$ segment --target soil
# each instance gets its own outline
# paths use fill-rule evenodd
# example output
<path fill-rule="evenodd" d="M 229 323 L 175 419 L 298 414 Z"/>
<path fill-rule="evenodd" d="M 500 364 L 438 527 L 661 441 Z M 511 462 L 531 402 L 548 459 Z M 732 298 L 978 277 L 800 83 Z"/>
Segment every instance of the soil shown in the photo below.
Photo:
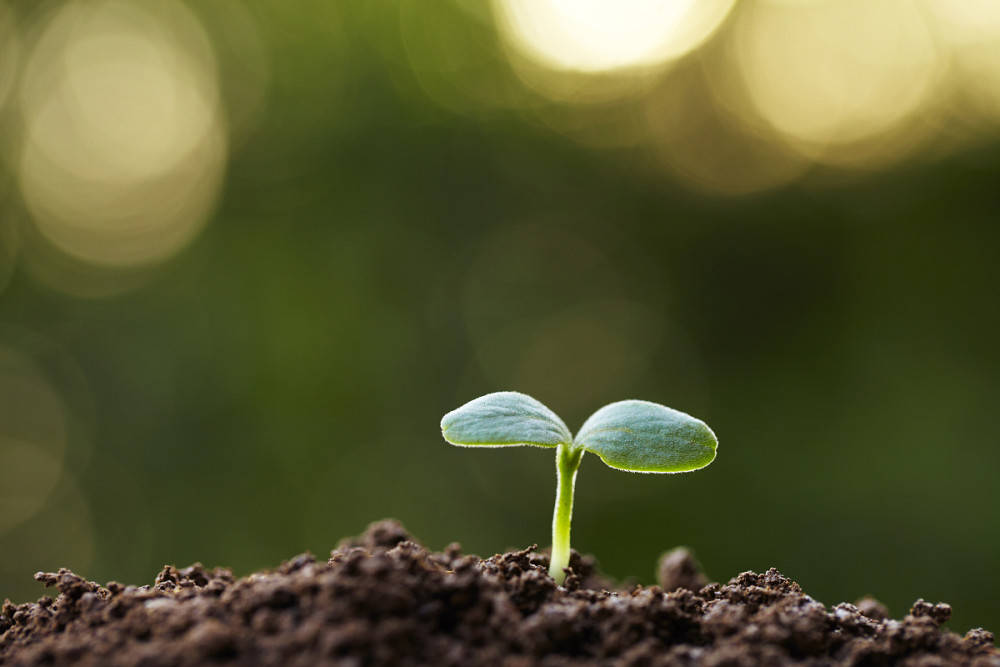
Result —
<path fill-rule="evenodd" d="M 253 665 L 498 665 L 508 667 L 539 665 L 876 665 L 1000 667 L 1000 656 L 991 633 L 978 628 L 961 637 L 940 627 L 950 617 L 950 606 L 917 601 L 904 619 L 890 620 L 884 607 L 872 599 L 828 608 L 806 595 L 798 585 L 773 569 L 761 574 L 745 571 L 725 584 L 707 583 L 695 561 L 682 549 L 670 553 L 660 562 L 659 585 L 618 591 L 595 571 L 594 561 L 574 553 L 565 586 L 557 587 L 547 573 L 547 557 L 533 547 L 484 559 L 462 554 L 457 543 L 438 553 L 424 550 L 394 521 L 374 523 L 363 536 L 344 542 L 323 562 L 306 553 L 268 570 L 237 580 L 228 569 L 165 566 L 152 585 L 133 587 L 112 582 L 102 587 L 67 570 L 35 574 L 36 580 L 58 588 L 59 596 L 17 606 L 5 600 L 0 615 L 0 665 L 122 665 L 165 666 L 210 664 Z"/>

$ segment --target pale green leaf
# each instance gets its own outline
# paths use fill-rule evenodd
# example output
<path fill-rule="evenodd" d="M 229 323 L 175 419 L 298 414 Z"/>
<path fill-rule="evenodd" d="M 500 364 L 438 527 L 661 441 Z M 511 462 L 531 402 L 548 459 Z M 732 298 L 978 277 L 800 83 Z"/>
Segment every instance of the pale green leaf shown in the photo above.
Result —
<path fill-rule="evenodd" d="M 716 436 L 705 423 L 682 412 L 652 402 L 637 400 L 626 400 L 607 405 L 597 411 L 584 423 L 575 439 L 575 444 L 597 455 L 609 466 L 627 471 L 669 473 L 690 471 L 705 467 L 715 459 L 717 444 Z"/>
<path fill-rule="evenodd" d="M 448 413 L 441 420 L 442 434 L 449 443 L 462 446 L 501 446 L 524 445 L 551 447 L 572 442 L 572 436 L 563 422 L 556 414 L 536 399 L 518 392 L 495 392 L 475 399 Z"/>

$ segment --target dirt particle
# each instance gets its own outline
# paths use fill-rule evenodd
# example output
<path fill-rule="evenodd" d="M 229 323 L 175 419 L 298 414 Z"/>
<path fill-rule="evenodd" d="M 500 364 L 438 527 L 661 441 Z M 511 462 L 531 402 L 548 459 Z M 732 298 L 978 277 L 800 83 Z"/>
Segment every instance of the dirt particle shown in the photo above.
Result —
<path fill-rule="evenodd" d="M 858 600 L 856 605 L 860 613 L 868 618 L 876 620 L 883 620 L 889 617 L 888 607 L 872 597 L 865 597 Z"/>
<path fill-rule="evenodd" d="M 926 617 L 932 619 L 936 624 L 940 625 L 946 622 L 950 619 L 952 611 L 951 606 L 946 603 L 931 604 L 922 599 L 918 599 L 911 608 L 910 614 L 916 617 Z"/>
<path fill-rule="evenodd" d="M 657 580 L 660 587 L 667 592 L 679 588 L 683 588 L 693 591 L 698 591 L 708 583 L 708 579 L 703 573 L 700 565 L 690 550 L 684 547 L 678 547 L 663 554 L 659 561 L 657 569 Z"/>
<path fill-rule="evenodd" d="M 963 641 L 972 646 L 988 647 L 993 645 L 995 641 L 994 634 L 981 628 L 976 628 L 968 631 L 964 637 Z"/>

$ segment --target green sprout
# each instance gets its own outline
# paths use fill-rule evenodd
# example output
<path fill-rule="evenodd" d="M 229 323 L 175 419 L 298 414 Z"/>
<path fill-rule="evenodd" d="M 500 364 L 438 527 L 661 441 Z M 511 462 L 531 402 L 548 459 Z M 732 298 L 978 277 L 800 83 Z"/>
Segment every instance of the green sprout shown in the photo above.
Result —
<path fill-rule="evenodd" d="M 445 440 L 454 445 L 489 447 L 512 446 L 556 447 L 557 486 L 552 528 L 552 547 L 549 573 L 559 586 L 563 583 L 570 556 L 570 528 L 576 475 L 586 450 L 595 454 L 609 467 L 632 472 L 655 473 L 675 473 L 692 471 L 705 467 L 714 460 L 718 443 L 715 434 L 705 423 L 684 413 L 653 402 L 637 400 L 624 400 L 604 406 L 588 418 L 574 438 L 560 417 L 536 399 L 518 392 L 496 392 L 479 397 L 448 413 L 442 418 L 441 427 Z"/>

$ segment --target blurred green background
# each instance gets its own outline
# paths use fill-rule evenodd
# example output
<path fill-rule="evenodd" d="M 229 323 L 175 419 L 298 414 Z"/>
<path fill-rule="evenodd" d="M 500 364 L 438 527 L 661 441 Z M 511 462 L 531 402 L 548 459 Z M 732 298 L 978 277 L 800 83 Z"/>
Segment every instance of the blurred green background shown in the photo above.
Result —
<path fill-rule="evenodd" d="M 441 1 L 40 3 L 0 1 L 0 596 L 23 602 L 42 594 L 31 573 L 68 566 L 95 580 L 148 583 L 163 563 L 228 565 L 243 575 L 309 549 L 321 555 L 374 520 L 395 516 L 430 548 L 456 541 L 480 555 L 547 541 L 555 480 L 551 453 L 532 449 L 469 451 L 446 446 L 437 430 L 441 414 L 485 392 L 514 388 L 541 399 L 574 427 L 605 402 L 633 397 L 662 402 L 707 420 L 721 440 L 713 466 L 690 476 L 627 475 L 587 457 L 579 475 L 573 539 L 611 575 L 651 584 L 657 555 L 676 544 L 690 545 L 715 580 L 774 565 L 827 605 L 872 594 L 901 616 L 918 596 L 954 604 L 953 629 L 1000 628 L 998 472 L 1000 189 L 1000 11 L 990 3 L 906 2 L 660 2 L 594 3 Z"/>

